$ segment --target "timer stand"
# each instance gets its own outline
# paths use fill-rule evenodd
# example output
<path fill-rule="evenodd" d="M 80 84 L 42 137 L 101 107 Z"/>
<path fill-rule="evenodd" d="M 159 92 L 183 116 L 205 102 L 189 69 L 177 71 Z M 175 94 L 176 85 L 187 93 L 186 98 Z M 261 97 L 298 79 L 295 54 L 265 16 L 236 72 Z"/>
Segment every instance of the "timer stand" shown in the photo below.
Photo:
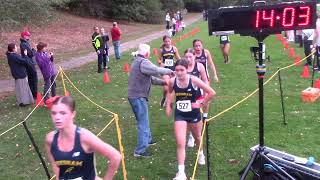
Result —
<path fill-rule="evenodd" d="M 259 173 L 253 172 L 261 178 L 259 179 L 263 179 L 264 162 L 265 163 L 266 162 L 270 164 L 276 169 L 278 173 L 282 174 L 285 178 L 283 179 L 295 180 L 295 178 L 294 178 L 282 169 L 275 163 L 266 155 L 269 152 L 265 151 L 264 142 L 264 92 L 263 90 L 264 86 L 263 85 L 264 77 L 266 70 L 266 65 L 264 64 L 263 63 L 265 59 L 265 46 L 263 42 L 263 41 L 268 35 L 269 34 L 257 33 L 256 34 L 252 36 L 257 39 L 258 43 L 258 63 L 256 66 L 257 74 L 258 78 L 259 96 L 259 145 L 254 151 L 252 154 L 250 159 L 246 167 L 240 172 L 241 178 L 240 176 L 240 180 L 245 180 L 246 177 L 250 170 L 253 170 L 253 166 L 252 168 L 254 162 L 258 162 L 259 166 Z"/>

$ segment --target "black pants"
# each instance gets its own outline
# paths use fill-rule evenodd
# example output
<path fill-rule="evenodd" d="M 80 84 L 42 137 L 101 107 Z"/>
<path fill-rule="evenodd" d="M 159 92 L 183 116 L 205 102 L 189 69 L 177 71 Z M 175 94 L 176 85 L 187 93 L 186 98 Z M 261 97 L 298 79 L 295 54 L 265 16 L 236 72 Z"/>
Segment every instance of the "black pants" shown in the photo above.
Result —
<path fill-rule="evenodd" d="M 38 80 L 36 68 L 34 64 L 28 64 L 27 68 L 25 69 L 27 70 L 28 82 L 31 92 L 34 98 L 35 99 L 36 99 L 38 90 L 37 86 Z"/>
<path fill-rule="evenodd" d="M 97 54 L 98 58 L 98 73 L 102 72 L 102 68 L 103 56 L 103 49 L 102 51 L 101 49 L 99 54 Z"/>
<path fill-rule="evenodd" d="M 317 46 L 316 49 L 316 67 L 318 67 L 318 71 L 320 71 L 320 46 Z"/>
<path fill-rule="evenodd" d="M 170 21 L 166 21 L 166 29 L 169 29 L 170 27 Z"/>
<path fill-rule="evenodd" d="M 106 53 L 103 52 L 103 66 L 105 69 L 107 65 L 109 61 L 109 59 L 108 48 L 106 49 L 105 50 Z"/>
<path fill-rule="evenodd" d="M 299 47 L 303 47 L 303 44 L 302 35 L 298 35 L 296 36 L 297 38 L 297 42 L 299 45 Z"/>
<path fill-rule="evenodd" d="M 310 45 L 312 45 L 312 40 L 307 40 L 305 37 L 304 39 L 304 50 L 305 56 L 309 56 L 308 55 L 311 54 L 311 50 Z M 312 64 L 312 56 L 310 56 L 307 58 L 307 65 L 311 66 Z"/>

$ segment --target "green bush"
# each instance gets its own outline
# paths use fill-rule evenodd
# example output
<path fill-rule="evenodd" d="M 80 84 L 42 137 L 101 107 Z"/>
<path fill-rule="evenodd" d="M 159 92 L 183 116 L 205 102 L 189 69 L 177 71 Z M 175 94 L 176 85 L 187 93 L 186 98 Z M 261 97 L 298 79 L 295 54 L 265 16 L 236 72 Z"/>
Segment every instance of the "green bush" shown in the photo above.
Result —
<path fill-rule="evenodd" d="M 44 24 L 51 20 L 53 16 L 53 12 L 51 8 L 51 2 L 48 1 L 50 0 L 2 0 L 0 8 L 0 24 L 1 30 L 6 29 L 6 30 L 11 29 L 26 27 L 28 27 L 32 25 L 39 25 Z"/>

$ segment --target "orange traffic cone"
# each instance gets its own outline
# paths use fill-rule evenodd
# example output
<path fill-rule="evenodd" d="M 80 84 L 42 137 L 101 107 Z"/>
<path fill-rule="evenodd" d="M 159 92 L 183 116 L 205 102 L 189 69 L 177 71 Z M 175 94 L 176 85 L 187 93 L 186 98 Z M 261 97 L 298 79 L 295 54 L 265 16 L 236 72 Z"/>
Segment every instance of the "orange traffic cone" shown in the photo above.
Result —
<path fill-rule="evenodd" d="M 103 80 L 105 84 L 106 82 L 106 84 L 110 82 L 109 76 L 107 71 L 105 71 L 104 73 Z"/>
<path fill-rule="evenodd" d="M 275 34 L 275 37 L 279 40 L 281 40 L 281 34 Z"/>
<path fill-rule="evenodd" d="M 303 69 L 302 74 L 301 72 L 301 77 L 304 78 L 309 78 L 310 74 L 309 76 L 309 71 L 308 66 L 304 66 Z"/>
<path fill-rule="evenodd" d="M 293 48 L 289 48 L 289 55 L 290 57 L 294 57 L 295 53 Z"/>
<path fill-rule="evenodd" d="M 187 39 L 188 37 L 188 36 L 185 32 L 184 34 L 184 38 Z"/>
<path fill-rule="evenodd" d="M 289 48 L 289 44 L 284 40 L 285 41 L 282 41 L 285 49 L 288 49 Z"/>
<path fill-rule="evenodd" d="M 128 63 L 126 62 L 123 67 L 123 71 L 127 73 L 131 72 L 130 71 L 130 68 Z"/>
<path fill-rule="evenodd" d="M 60 97 L 61 96 L 53 96 L 55 97 L 50 97 L 50 98 L 46 100 L 46 105 L 48 109 L 51 109 L 52 105 L 52 104 L 56 99 Z"/>
<path fill-rule="evenodd" d="M 43 102 L 41 93 L 37 92 L 36 103 L 36 105 L 40 106 L 40 107 L 44 106 L 44 102 Z"/>
<path fill-rule="evenodd" d="M 153 52 L 155 56 L 158 56 L 158 49 L 157 48 L 153 48 Z"/>
<path fill-rule="evenodd" d="M 182 37 L 180 35 L 178 38 L 178 41 L 181 41 L 182 39 Z"/>
<path fill-rule="evenodd" d="M 317 79 L 315 82 L 314 87 L 320 89 L 320 79 Z"/>
<path fill-rule="evenodd" d="M 300 56 L 298 54 L 295 58 L 295 66 L 299 66 L 301 64 L 300 60 Z"/>

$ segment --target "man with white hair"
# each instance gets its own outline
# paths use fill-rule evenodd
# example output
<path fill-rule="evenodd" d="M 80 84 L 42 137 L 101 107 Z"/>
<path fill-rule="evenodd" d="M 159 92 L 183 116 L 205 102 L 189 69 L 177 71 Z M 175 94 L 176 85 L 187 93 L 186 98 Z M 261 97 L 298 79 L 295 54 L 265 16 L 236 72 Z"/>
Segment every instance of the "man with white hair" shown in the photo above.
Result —
<path fill-rule="evenodd" d="M 172 70 L 166 68 L 158 67 L 151 62 L 151 61 L 147 59 L 150 55 L 150 46 L 146 44 L 140 44 L 138 49 L 138 53 L 132 62 L 130 75 L 128 81 L 128 99 L 136 118 L 137 124 L 138 133 L 137 140 L 137 145 L 134 152 L 134 157 L 151 157 L 152 155 L 147 149 L 150 145 L 154 145 L 155 143 L 152 138 L 150 129 L 149 125 L 148 108 L 148 99 L 151 87 L 151 84 L 160 85 L 165 85 L 168 83 L 161 79 L 154 76 L 159 76 L 166 75 L 174 74 Z"/>

